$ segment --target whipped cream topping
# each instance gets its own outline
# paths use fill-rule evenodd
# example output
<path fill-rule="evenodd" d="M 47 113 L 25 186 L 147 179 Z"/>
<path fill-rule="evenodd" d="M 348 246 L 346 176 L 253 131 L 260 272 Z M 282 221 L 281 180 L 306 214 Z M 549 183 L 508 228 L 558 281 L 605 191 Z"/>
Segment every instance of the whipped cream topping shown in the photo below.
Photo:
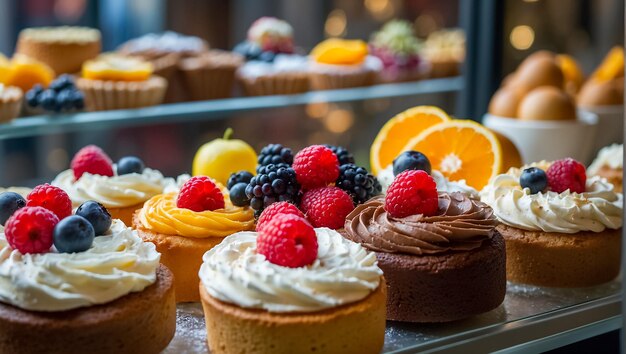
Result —
<path fill-rule="evenodd" d="M 479 194 L 477 190 L 467 184 L 465 180 L 453 181 L 448 180 L 442 173 L 436 170 L 432 170 L 431 175 L 436 183 L 438 191 L 450 193 L 459 192 L 464 194 L 472 198 L 479 199 Z M 393 171 L 393 166 L 389 165 L 388 167 L 380 171 L 377 177 L 382 187 L 384 194 L 395 178 Z"/>
<path fill-rule="evenodd" d="M 601 149 L 598 154 L 596 158 L 592 163 L 587 170 L 587 174 L 590 176 L 596 175 L 602 167 L 608 167 L 612 169 L 623 169 L 623 144 L 612 144 Z"/>
<path fill-rule="evenodd" d="M 271 312 L 309 312 L 318 311 L 362 300 L 379 286 L 382 272 L 378 266 L 375 255 L 366 251 L 362 246 L 344 238 L 336 231 L 326 228 L 316 228 L 316 233 L 318 240 L 318 256 L 314 263 L 306 267 L 290 268 L 272 264 L 262 255 L 256 253 L 256 232 L 240 232 L 229 236 L 203 256 L 203 263 L 199 272 L 199 276 L 208 293 L 217 299 L 246 308 L 262 309 Z"/>
<path fill-rule="evenodd" d="M 145 168 L 141 174 L 135 173 L 120 175 L 115 175 L 111 177 L 84 173 L 79 180 L 75 181 L 73 171 L 69 169 L 62 172 L 52 181 L 52 185 L 56 186 L 67 192 L 75 207 L 89 200 L 94 200 L 99 202 L 108 208 L 121 208 L 136 205 L 144 202 L 154 196 L 163 192 L 166 187 L 175 183 L 173 179 L 164 177 L 159 171 L 148 168 Z"/>
<path fill-rule="evenodd" d="M 506 225 L 525 230 L 564 233 L 574 233 L 582 231 L 600 232 L 606 229 L 617 229 L 622 227 L 623 195 L 615 192 L 613 185 L 600 177 L 587 178 L 586 191 L 582 193 L 573 193 L 568 190 L 561 193 L 550 191 L 543 193 L 531 194 L 528 188 L 522 189 L 519 183 L 519 177 L 526 166 L 519 169 L 510 169 L 507 173 L 496 176 L 490 182 L 480 193 L 481 200 L 491 206 L 499 220 Z M 546 171 L 550 164 L 544 161 L 533 165 Z"/>
<path fill-rule="evenodd" d="M 271 17 L 262 17 L 255 21 L 248 31 L 247 36 L 248 40 L 255 42 L 260 42 L 264 36 L 279 38 L 289 38 L 293 37 L 293 27 L 286 21 Z"/>
<path fill-rule="evenodd" d="M 167 31 L 159 34 L 151 33 L 131 40 L 125 43 L 122 49 L 130 53 L 134 53 L 155 50 L 153 51 L 168 52 L 186 52 L 195 53 L 207 50 L 208 47 L 205 41 L 198 37 L 183 35 L 179 33 L 171 31 Z"/>
<path fill-rule="evenodd" d="M 261 61 L 250 61 L 245 64 L 238 70 L 238 74 L 243 77 L 254 78 L 281 73 L 306 73 L 308 66 L 308 60 L 306 57 L 298 55 L 278 54 L 272 63 Z"/>
<path fill-rule="evenodd" d="M 125 226 L 120 220 L 114 220 L 108 235 L 96 237 L 91 248 L 85 252 L 75 253 L 58 253 L 54 251 L 43 254 L 22 254 L 8 245 L 4 233 L 0 234 L 0 301 L 26 310 L 54 312 L 107 303 L 133 292 L 140 292 L 156 281 L 156 271 L 159 264 L 160 256 L 153 244 L 143 242 L 136 232 Z"/>

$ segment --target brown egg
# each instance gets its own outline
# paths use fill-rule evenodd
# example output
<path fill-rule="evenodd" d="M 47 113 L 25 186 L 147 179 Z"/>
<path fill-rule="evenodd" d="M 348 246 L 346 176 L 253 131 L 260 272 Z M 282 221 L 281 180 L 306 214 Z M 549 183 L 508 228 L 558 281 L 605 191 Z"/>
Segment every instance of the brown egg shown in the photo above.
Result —
<path fill-rule="evenodd" d="M 619 84 L 615 79 L 606 81 L 600 81 L 593 79 L 586 82 L 581 89 L 578 95 L 577 100 L 578 105 L 584 107 L 588 107 L 612 105 L 618 105 L 623 103 L 623 95 L 620 91 Z M 622 82 L 622 88 L 623 86 L 623 80 Z"/>
<path fill-rule="evenodd" d="M 562 90 L 551 86 L 543 86 L 535 89 L 528 93 L 522 100 L 518 109 L 518 118 L 522 120 L 576 120 L 576 114 L 575 106 L 572 98 Z"/>
<path fill-rule="evenodd" d="M 501 83 L 501 87 L 511 86 L 514 81 L 515 81 L 516 73 L 515 71 L 505 76 Z"/>
<path fill-rule="evenodd" d="M 489 104 L 488 111 L 491 114 L 502 117 L 506 117 L 513 118 L 517 117 L 517 111 L 519 104 L 521 96 L 515 88 L 509 87 L 502 87 L 494 93 Z"/>
<path fill-rule="evenodd" d="M 510 84 L 515 86 L 521 91 L 525 93 L 529 92 L 534 89 L 541 86 L 551 86 L 559 88 L 563 88 L 564 77 L 562 72 L 555 60 L 542 55 L 531 60 L 524 62 L 518 69 L 514 81 Z"/>

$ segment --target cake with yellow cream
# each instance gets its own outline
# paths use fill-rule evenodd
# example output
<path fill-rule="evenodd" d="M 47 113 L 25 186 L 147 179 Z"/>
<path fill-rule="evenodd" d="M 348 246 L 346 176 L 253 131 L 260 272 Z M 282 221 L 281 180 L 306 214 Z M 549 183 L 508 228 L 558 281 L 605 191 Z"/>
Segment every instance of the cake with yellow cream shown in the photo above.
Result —
<path fill-rule="evenodd" d="M 136 212 L 133 219 L 133 225 L 143 240 L 154 243 L 158 251 L 162 254 L 161 262 L 173 271 L 175 278 L 176 300 L 180 302 L 199 301 L 198 282 L 198 271 L 202 262 L 202 255 L 221 242 L 224 237 L 237 232 L 253 230 L 255 225 L 253 211 L 249 208 L 233 207 L 225 190 L 206 177 L 192 177 L 182 186 L 180 191 L 161 194 L 152 198 L 145 203 L 142 209 Z M 196 203 L 190 200 L 203 200 Z"/>

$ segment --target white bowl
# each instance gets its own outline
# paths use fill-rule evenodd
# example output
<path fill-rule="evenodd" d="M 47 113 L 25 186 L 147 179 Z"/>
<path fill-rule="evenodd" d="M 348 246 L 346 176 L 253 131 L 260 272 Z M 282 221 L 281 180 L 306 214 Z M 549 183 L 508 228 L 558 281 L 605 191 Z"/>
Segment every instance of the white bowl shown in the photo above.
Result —
<path fill-rule="evenodd" d="M 598 117 L 593 113 L 586 111 L 578 111 L 578 119 L 574 121 L 526 121 L 513 118 L 507 118 L 486 114 L 483 118 L 483 125 L 509 138 L 517 147 L 521 155 L 524 164 L 545 160 L 550 161 L 570 157 L 587 164 L 592 157 L 598 121 Z"/>
<path fill-rule="evenodd" d="M 598 116 L 598 125 L 593 152 L 594 156 L 603 147 L 616 143 L 623 144 L 624 134 L 624 105 L 614 105 L 610 106 L 584 107 L 579 107 L 579 110 L 590 112 Z"/>

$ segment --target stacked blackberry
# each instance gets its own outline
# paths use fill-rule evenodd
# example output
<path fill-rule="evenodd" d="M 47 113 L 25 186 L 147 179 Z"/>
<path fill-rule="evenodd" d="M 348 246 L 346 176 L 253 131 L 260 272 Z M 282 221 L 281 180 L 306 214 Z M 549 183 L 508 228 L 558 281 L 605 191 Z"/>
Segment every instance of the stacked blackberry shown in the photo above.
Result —
<path fill-rule="evenodd" d="M 282 163 L 275 165 L 259 166 L 257 175 L 251 179 L 244 192 L 250 201 L 250 207 L 255 210 L 255 215 L 258 217 L 264 208 L 278 201 L 285 201 L 297 205 L 299 200 L 300 186 L 297 181 L 295 171 L 287 164 Z"/>
<path fill-rule="evenodd" d="M 363 203 L 375 196 L 381 194 L 382 190 L 382 186 L 376 178 L 364 168 L 351 163 L 340 165 L 340 174 L 336 182 L 336 186 L 347 192 L 352 198 L 355 205 Z"/>

